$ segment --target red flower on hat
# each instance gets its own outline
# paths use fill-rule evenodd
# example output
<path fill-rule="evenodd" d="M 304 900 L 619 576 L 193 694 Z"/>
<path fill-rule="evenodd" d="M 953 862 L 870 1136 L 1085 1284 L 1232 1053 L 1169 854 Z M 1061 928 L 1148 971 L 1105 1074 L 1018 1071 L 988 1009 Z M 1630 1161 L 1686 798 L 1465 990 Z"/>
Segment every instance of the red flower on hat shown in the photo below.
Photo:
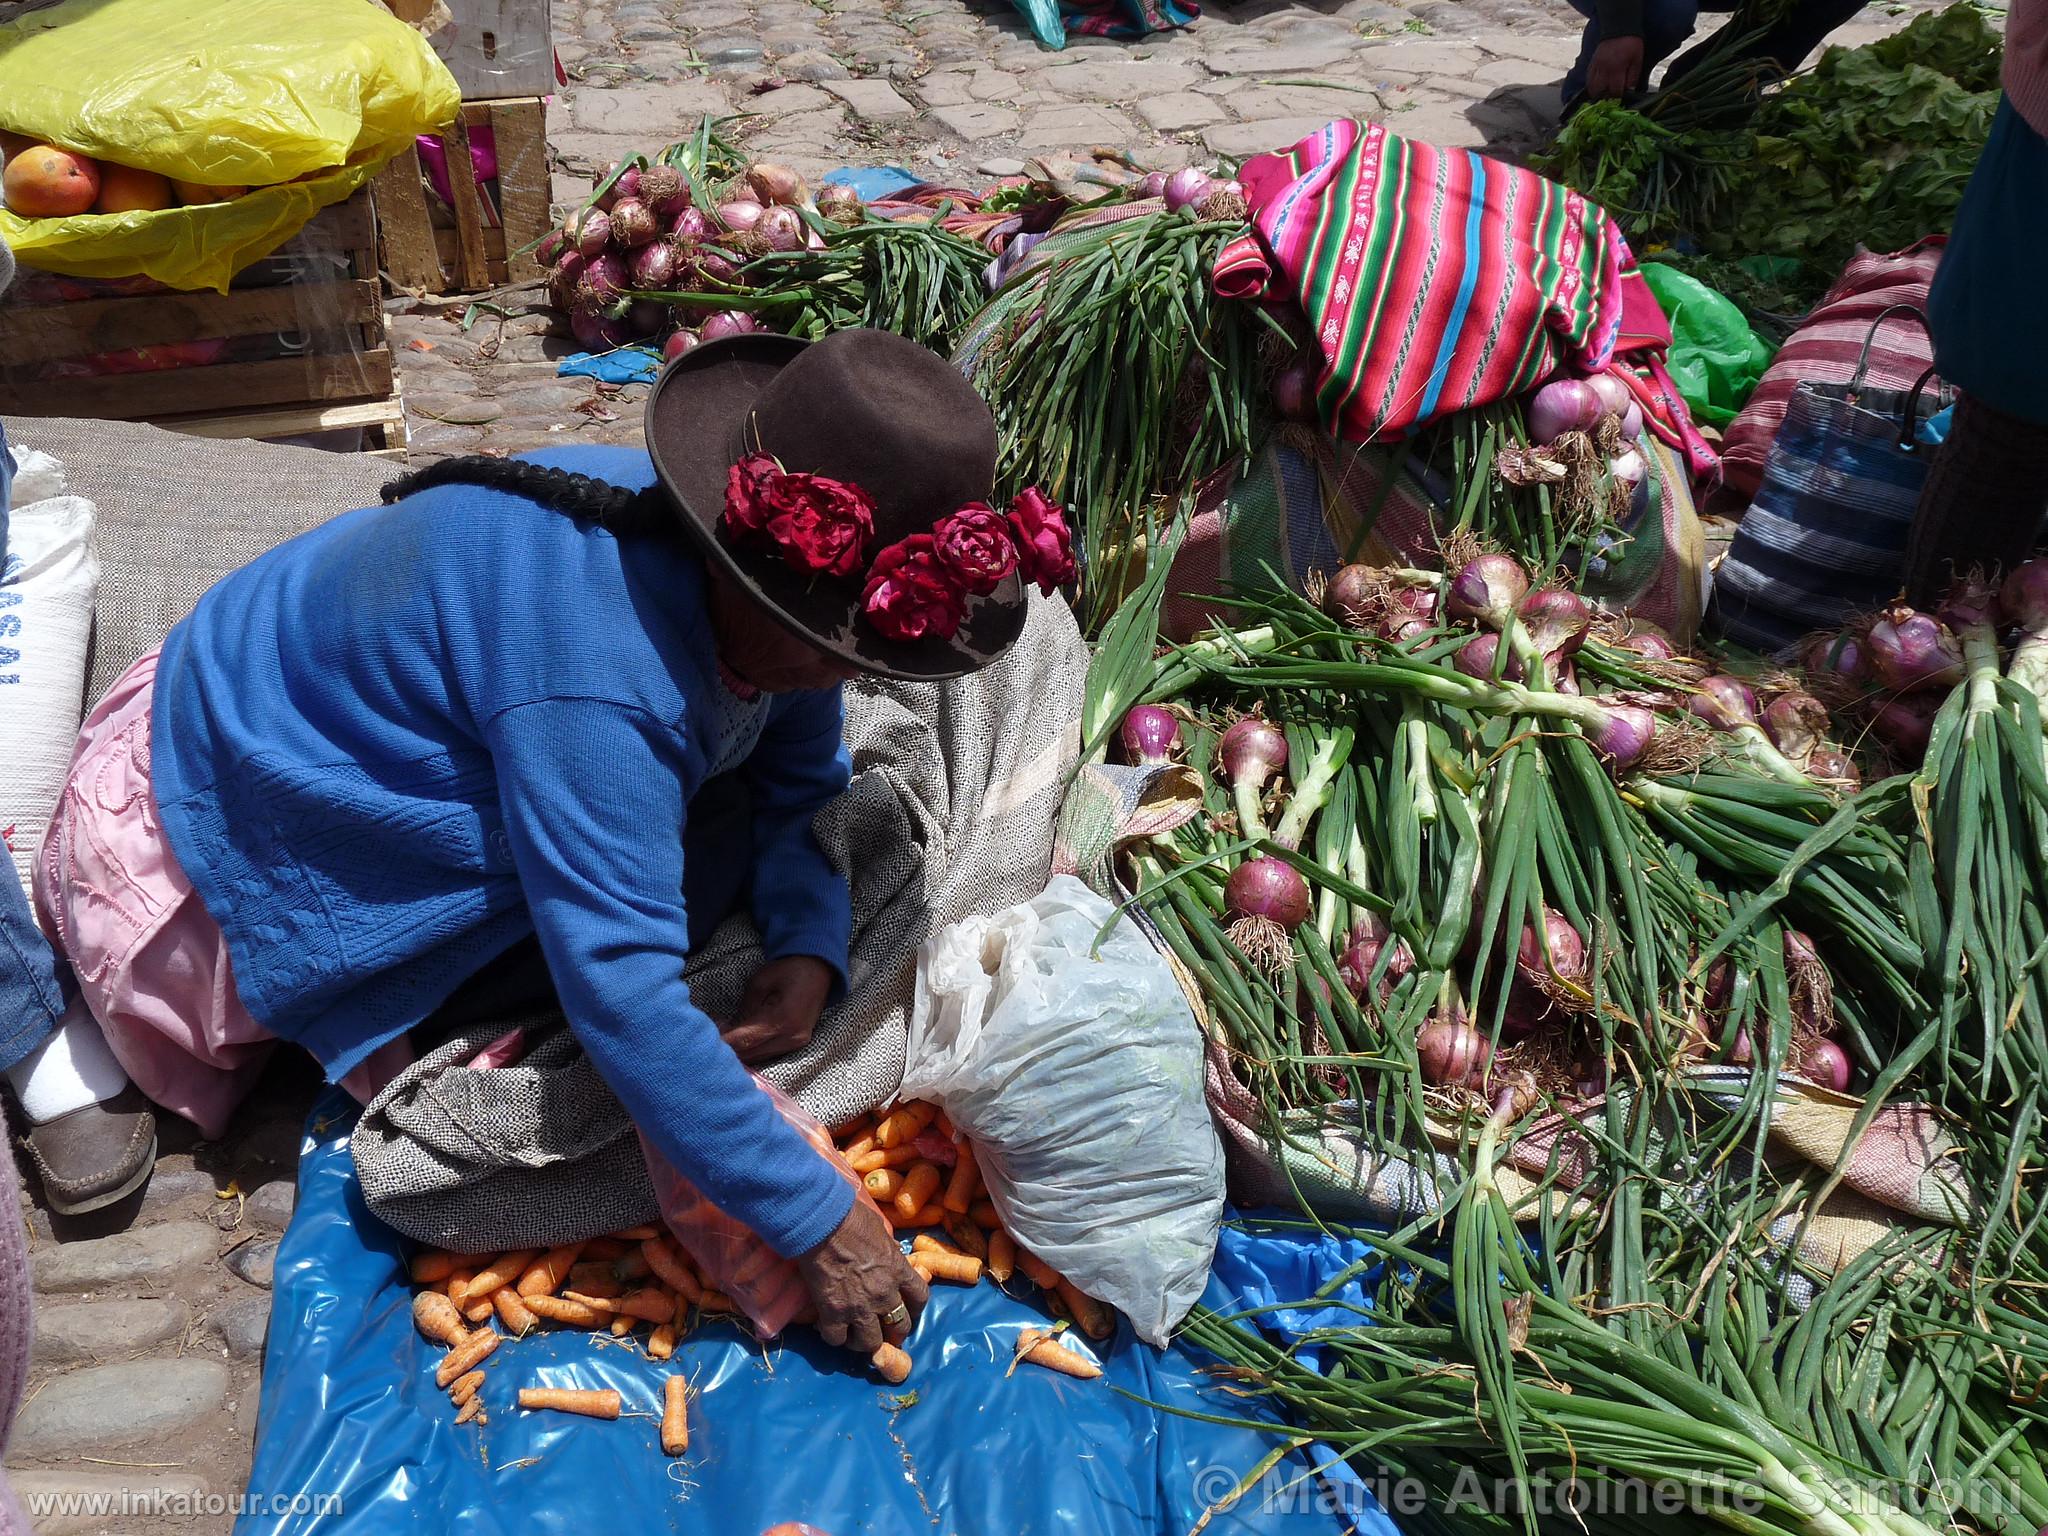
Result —
<path fill-rule="evenodd" d="M 947 565 L 937 556 L 933 534 L 916 534 L 884 548 L 875 558 L 863 592 L 863 609 L 869 621 L 887 640 L 906 641 L 928 638 L 951 640 L 964 620 L 965 594 Z"/>
<path fill-rule="evenodd" d="M 772 540 L 790 566 L 801 572 L 848 578 L 861 574 L 865 547 L 873 535 L 874 503 L 859 487 L 817 475 L 784 472 L 775 458 L 757 453 L 743 458 L 729 470 L 724 519 L 733 533 Z"/>
<path fill-rule="evenodd" d="M 934 525 L 932 532 L 935 557 L 967 592 L 979 595 L 991 593 L 1018 565 L 1017 548 L 1007 521 L 994 509 L 982 503 L 969 503 Z"/>
<path fill-rule="evenodd" d="M 1063 509 L 1034 486 L 1024 490 L 1009 504 L 1008 517 L 1026 578 L 1036 582 L 1044 594 L 1050 595 L 1057 587 L 1072 580 L 1076 574 L 1071 535 Z"/>

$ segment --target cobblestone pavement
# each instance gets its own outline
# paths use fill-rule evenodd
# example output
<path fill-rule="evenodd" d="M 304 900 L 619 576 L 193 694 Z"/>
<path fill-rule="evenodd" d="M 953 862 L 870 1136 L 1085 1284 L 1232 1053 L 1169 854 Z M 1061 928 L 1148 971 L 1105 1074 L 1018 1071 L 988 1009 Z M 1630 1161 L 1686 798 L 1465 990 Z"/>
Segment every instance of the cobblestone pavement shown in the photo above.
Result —
<path fill-rule="evenodd" d="M 594 168 L 680 137 L 705 113 L 746 112 L 753 147 L 812 175 L 842 164 L 899 163 L 931 179 L 973 183 L 1021 171 L 1030 158 L 1084 160 L 1095 145 L 1120 149 L 1150 168 L 1206 163 L 1283 145 L 1336 114 L 1384 116 L 1401 132 L 1446 143 L 1525 149 L 1546 129 L 1579 26 L 1562 0 L 1258 0 L 1207 6 L 1195 27 L 1130 45 L 1078 39 L 1062 52 L 1041 51 L 1001 0 L 590 0 L 556 0 L 558 48 L 573 81 L 549 108 L 558 200 L 580 200 Z M 46 1518 L 44 1532 L 226 1532 L 233 1520 L 202 1501 L 240 1491 L 246 1481 L 275 1239 L 289 1215 L 299 1129 L 314 1088 L 310 1071 L 281 1059 L 226 1142 L 209 1145 L 167 1122 L 159 1171 L 142 1195 L 99 1217 L 64 1224 L 29 1206 L 38 1307 L 34 1384 L 9 1460 L 24 1496 L 108 1495 L 111 1512 Z M 555 374 L 556 361 L 575 346 L 516 294 L 470 314 L 470 300 L 390 302 L 416 459 L 575 441 L 638 442 L 640 388 L 611 392 Z M 1900 13 L 1873 11 L 1839 36 L 1858 43 L 1897 27 Z M 119 1502 L 124 1492 L 202 1500 L 196 1515 Z"/>

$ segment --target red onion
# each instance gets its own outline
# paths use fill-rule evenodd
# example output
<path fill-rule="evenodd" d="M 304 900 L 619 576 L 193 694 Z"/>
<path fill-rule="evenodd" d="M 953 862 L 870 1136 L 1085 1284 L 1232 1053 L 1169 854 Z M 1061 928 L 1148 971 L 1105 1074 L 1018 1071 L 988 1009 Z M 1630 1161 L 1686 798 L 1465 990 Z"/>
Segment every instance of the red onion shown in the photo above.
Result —
<path fill-rule="evenodd" d="M 1353 629 L 1365 630 L 1378 607 L 1384 581 L 1373 568 L 1353 562 L 1344 566 L 1328 582 L 1324 597 L 1325 611 Z"/>
<path fill-rule="evenodd" d="M 668 290 L 672 285 L 676 275 L 676 255 L 674 247 L 669 242 L 657 240 L 642 247 L 633 255 L 632 272 L 635 287 L 645 290 Z"/>
<path fill-rule="evenodd" d="M 1815 781 L 1838 787 L 1849 793 L 1861 788 L 1860 772 L 1850 757 L 1838 749 L 1824 746 L 1812 752 L 1807 759 L 1807 772 Z"/>
<path fill-rule="evenodd" d="M 1266 919 L 1289 931 L 1300 926 L 1310 912 L 1310 897 L 1307 882 L 1291 864 L 1275 857 L 1261 856 L 1245 860 L 1230 874 L 1225 887 L 1226 908 L 1233 917 Z"/>
<path fill-rule="evenodd" d="M 2029 634 L 2040 633 L 2048 629 L 2048 560 L 2037 559 L 2027 561 L 2015 568 L 2005 579 L 1999 591 L 2000 608 L 2009 624 Z"/>
<path fill-rule="evenodd" d="M 1867 640 L 1872 665 L 1880 681 L 1888 688 L 1898 692 L 1938 686 L 1952 686 L 1963 677 L 1963 660 L 1960 646 L 1952 632 L 1936 618 L 1900 605 L 1887 609 L 1869 629 Z"/>
<path fill-rule="evenodd" d="M 674 216 L 670 225 L 670 232 L 673 237 L 694 242 L 707 238 L 711 231 L 711 226 L 703 211 L 690 206 Z"/>
<path fill-rule="evenodd" d="M 1602 719 L 1592 733 L 1592 743 L 1614 768 L 1625 769 L 1640 761 L 1651 745 L 1656 732 L 1656 718 L 1649 709 L 1636 705 L 1602 705 Z"/>
<path fill-rule="evenodd" d="M 1217 759 L 1227 780 L 1234 785 L 1250 784 L 1255 789 L 1260 787 L 1286 764 L 1288 757 L 1287 743 L 1282 732 L 1267 720 L 1255 715 L 1245 715 L 1235 722 L 1222 734 L 1217 751 Z"/>
<path fill-rule="evenodd" d="M 585 213 L 578 222 L 576 229 L 577 248 L 587 258 L 595 259 L 603 255 L 610 244 L 611 230 L 611 220 L 608 214 L 600 209 L 594 209 Z"/>
<path fill-rule="evenodd" d="M 738 233 L 750 230 L 759 223 L 765 211 L 762 203 L 746 198 L 734 198 L 720 204 L 716 211 L 719 222 L 726 230 Z"/>
<path fill-rule="evenodd" d="M 1588 376 L 1585 382 L 1598 400 L 1599 416 L 1623 416 L 1631 404 L 1635 404 L 1635 397 L 1623 380 L 1611 371 L 1602 371 Z"/>
<path fill-rule="evenodd" d="M 1544 907 L 1542 934 L 1533 926 L 1525 926 L 1517 947 L 1516 964 L 1518 976 L 1532 986 L 1544 990 L 1559 982 L 1582 988 L 1588 976 L 1584 940 L 1561 912 Z"/>
<path fill-rule="evenodd" d="M 1154 171 L 1143 175 L 1133 188 L 1133 197 L 1137 199 L 1150 199 L 1163 198 L 1168 180 L 1168 174 L 1163 171 Z"/>
<path fill-rule="evenodd" d="M 652 165 L 640 175 L 636 195 L 653 210 L 657 218 L 663 221 L 672 221 L 691 207 L 692 195 L 688 180 L 671 166 Z"/>
<path fill-rule="evenodd" d="M 1503 629 L 1529 590 L 1529 579 L 1521 566 L 1509 555 L 1495 553 L 1481 555 L 1467 563 L 1456 575 L 1450 587 L 1447 602 L 1448 611 L 1457 618 L 1477 621 L 1494 630 Z"/>
<path fill-rule="evenodd" d="M 634 250 L 656 239 L 661 228 L 651 208 L 637 199 L 623 198 L 614 204 L 610 214 L 610 239 L 613 246 L 626 251 Z"/>
<path fill-rule="evenodd" d="M 1618 642 L 1618 648 L 1654 661 L 1666 661 L 1674 659 L 1677 653 L 1671 642 L 1665 636 L 1652 632 L 1642 631 L 1629 635 Z"/>
<path fill-rule="evenodd" d="M 1754 1049 L 1751 1037 L 1746 1027 L 1738 1030 L 1729 1050 L 1729 1061 L 1736 1066 L 1748 1066 L 1754 1061 Z"/>
<path fill-rule="evenodd" d="M 745 182 L 762 205 L 794 205 L 804 202 L 806 189 L 802 177 L 791 168 L 770 163 L 759 163 L 750 167 L 745 174 Z"/>
<path fill-rule="evenodd" d="M 669 329 L 673 318 L 668 306 L 657 301 L 646 299 L 635 299 L 628 312 L 627 323 L 629 329 L 636 339 L 645 339 L 660 335 Z"/>
<path fill-rule="evenodd" d="M 1809 673 L 1833 676 L 1858 685 L 1867 681 L 1870 675 L 1869 659 L 1856 632 L 1846 630 L 1833 636 L 1816 636 L 1806 645 L 1802 663 Z"/>
<path fill-rule="evenodd" d="M 550 297 L 556 308 L 568 309 L 575 290 L 588 267 L 588 260 L 577 249 L 567 249 L 557 259 L 549 278 Z"/>
<path fill-rule="evenodd" d="M 1553 380 L 1536 391 L 1526 414 L 1526 421 L 1532 440 L 1539 445 L 1550 444 L 1569 431 L 1590 429 L 1600 416 L 1600 400 L 1587 381 L 1561 377 Z"/>
<path fill-rule="evenodd" d="M 820 216 L 831 222 L 843 225 L 861 224 L 865 216 L 865 205 L 855 189 L 843 183 L 827 182 L 820 187 L 815 197 L 815 206 Z"/>
<path fill-rule="evenodd" d="M 741 265 L 732 254 L 712 245 L 699 245 L 693 255 L 694 266 L 701 277 L 727 287 L 742 286 Z"/>
<path fill-rule="evenodd" d="M 1904 695 L 1888 699 L 1873 712 L 1870 719 L 1870 727 L 1898 760 L 1909 765 L 1918 763 L 1928 746 L 1933 723 L 1942 703 L 1942 696 L 1930 693 Z"/>
<path fill-rule="evenodd" d="M 1616 482 L 1628 486 L 1633 490 L 1644 485 L 1648 475 L 1648 464 L 1641 452 L 1635 446 L 1625 447 L 1608 462 L 1608 473 Z"/>
<path fill-rule="evenodd" d="M 1632 398 L 1622 414 L 1620 430 L 1623 438 L 1629 442 L 1639 441 L 1644 424 L 1643 412 L 1639 404 Z"/>
<path fill-rule="evenodd" d="M 1292 363 L 1275 376 L 1272 385 L 1272 398 L 1276 413 L 1284 420 L 1302 422 L 1313 421 L 1316 417 L 1315 389 L 1316 385 L 1315 368 L 1310 360 L 1303 358 Z"/>
<path fill-rule="evenodd" d="M 638 198 L 642 174 L 640 168 L 628 165 L 620 172 L 609 190 L 609 195 L 615 201 Z"/>
<path fill-rule="evenodd" d="M 1180 721 L 1170 711 L 1154 705 L 1137 705 L 1127 713 L 1120 728 L 1120 740 L 1127 763 L 1157 767 L 1171 761 L 1180 741 Z"/>
<path fill-rule="evenodd" d="M 703 321 L 700 327 L 700 341 L 707 343 L 738 335 L 758 332 L 762 328 L 752 315 L 736 311 L 720 311 L 712 314 Z"/>
<path fill-rule="evenodd" d="M 664 358 L 671 360 L 681 357 L 693 350 L 700 344 L 700 339 L 696 334 L 684 329 L 678 329 L 666 339 L 662 349 Z"/>
<path fill-rule="evenodd" d="M 589 351 L 605 351 L 629 344 L 635 338 L 624 322 L 610 318 L 602 312 L 578 308 L 572 310 L 570 318 L 572 332 L 579 343 Z"/>
<path fill-rule="evenodd" d="M 584 270 L 580 286 L 589 288 L 603 300 L 608 301 L 621 297 L 632 285 L 630 273 L 623 258 L 615 253 L 608 251 L 590 259 Z"/>
<path fill-rule="evenodd" d="M 1966 576 L 1953 582 L 1937 609 L 1937 617 L 1952 630 L 1975 626 L 1998 627 L 1998 592 L 1986 582 Z"/>
<path fill-rule="evenodd" d="M 1526 672 L 1519 658 L 1510 654 L 1503 670 L 1497 674 L 1495 668 L 1500 666 L 1501 636 L 1487 632 L 1476 636 L 1459 647 L 1452 657 L 1454 669 L 1467 676 L 1487 681 L 1495 681 L 1501 678 L 1519 682 L 1525 678 Z"/>
<path fill-rule="evenodd" d="M 1216 188 L 1213 178 L 1200 170 L 1189 167 L 1172 173 L 1167 179 L 1162 191 L 1168 211 L 1177 211 L 1204 201 Z"/>
<path fill-rule="evenodd" d="M 1421 1072 L 1426 1081 L 1439 1086 L 1470 1086 L 1483 1080 L 1490 1060 L 1491 1048 L 1488 1040 L 1467 1022 L 1438 1019 L 1423 1028 L 1417 1037 L 1417 1057 Z"/>
<path fill-rule="evenodd" d="M 1818 699 L 1807 693 L 1794 691 L 1779 695 L 1766 706 L 1762 715 L 1762 725 L 1776 749 L 1795 762 L 1806 762 L 1820 746 L 1830 724 L 1828 712 Z"/>
<path fill-rule="evenodd" d="M 1591 614 L 1587 604 L 1578 594 L 1565 589 L 1541 588 L 1532 592 L 1520 602 L 1518 613 L 1521 623 L 1538 652 L 1546 656 L 1568 655 L 1580 649 L 1590 625 Z"/>
<path fill-rule="evenodd" d="M 1851 1078 L 1851 1064 L 1845 1051 L 1833 1040 L 1822 1038 L 1811 1041 L 1804 1049 L 1800 1063 L 1800 1074 L 1817 1085 L 1838 1092 L 1847 1092 Z"/>
<path fill-rule="evenodd" d="M 544 235 L 534 254 L 536 262 L 543 267 L 553 268 L 568 246 L 568 238 L 564 230 L 554 229 Z"/>
<path fill-rule="evenodd" d="M 770 250 L 781 252 L 803 249 L 807 228 L 797 208 L 779 204 L 767 208 L 755 227 L 755 234 L 767 244 Z"/>
<path fill-rule="evenodd" d="M 1575 697 L 1582 696 L 1582 691 L 1573 662 L 1563 653 L 1554 653 L 1545 657 L 1546 668 L 1550 675 L 1554 691 L 1562 695 Z"/>
<path fill-rule="evenodd" d="M 1384 953 L 1386 968 L 1378 990 L 1381 1002 L 1388 997 L 1399 980 L 1412 972 L 1416 963 L 1405 941 L 1393 935 L 1383 921 L 1368 914 L 1353 927 L 1348 946 L 1338 961 L 1339 975 L 1355 999 L 1364 1000 L 1374 972 Z"/>
<path fill-rule="evenodd" d="M 1687 696 L 1685 703 L 1690 712 L 1716 729 L 1725 731 L 1756 722 L 1756 699 L 1752 689 L 1738 679 L 1717 673 L 1704 679 L 1697 685 L 1698 691 Z"/>

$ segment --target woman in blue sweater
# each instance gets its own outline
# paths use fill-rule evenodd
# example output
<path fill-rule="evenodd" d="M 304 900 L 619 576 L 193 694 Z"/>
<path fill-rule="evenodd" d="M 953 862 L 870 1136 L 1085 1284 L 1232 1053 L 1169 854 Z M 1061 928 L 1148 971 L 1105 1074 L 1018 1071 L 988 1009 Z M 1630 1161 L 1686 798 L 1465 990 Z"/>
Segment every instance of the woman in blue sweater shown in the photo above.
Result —
<path fill-rule="evenodd" d="M 37 874 L 38 900 L 118 1058 L 147 1094 L 217 1134 L 272 1036 L 304 1045 L 336 1081 L 389 1076 L 412 1029 L 523 940 L 535 939 L 572 1030 L 640 1128 L 672 1164 L 805 1272 L 827 1340 L 868 1350 L 907 1331 L 925 1290 L 852 1186 L 783 1122 L 741 1064 L 799 1048 L 846 981 L 849 891 L 811 837 L 812 817 L 848 783 L 838 683 L 858 672 L 924 680 L 960 675 L 994 658 L 1022 628 L 1024 578 L 1049 586 L 1072 572 L 1058 511 L 1029 493 L 1005 516 L 989 508 L 997 441 L 987 408 L 949 364 L 899 337 L 856 330 L 813 344 L 759 335 L 703 347 L 667 371 L 647 405 L 648 453 L 585 448 L 523 460 L 462 459 L 409 476 L 387 506 L 343 515 L 226 578 L 92 713 Z M 767 958 L 725 1034 L 691 1002 L 684 962 L 745 887 Z"/>

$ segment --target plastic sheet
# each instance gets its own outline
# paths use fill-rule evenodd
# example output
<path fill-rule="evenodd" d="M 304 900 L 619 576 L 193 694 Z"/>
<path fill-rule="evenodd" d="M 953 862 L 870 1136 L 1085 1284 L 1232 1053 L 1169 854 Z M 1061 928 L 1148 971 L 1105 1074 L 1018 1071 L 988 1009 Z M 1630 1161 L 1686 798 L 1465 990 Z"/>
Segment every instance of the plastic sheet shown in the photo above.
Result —
<path fill-rule="evenodd" d="M 1141 1346 L 1124 1330 L 1094 1352 L 1106 1377 L 1087 1383 L 1026 1366 L 1004 1378 L 1017 1330 L 1044 1322 L 1043 1313 L 988 1286 L 937 1287 L 909 1347 L 917 1369 L 902 1389 L 881 1385 L 848 1356 L 805 1337 L 765 1351 L 724 1323 L 700 1327 L 667 1365 L 649 1361 L 637 1345 L 565 1331 L 505 1344 L 485 1364 L 488 1425 L 458 1427 L 428 1368 L 435 1352 L 412 1330 L 400 1239 L 366 1213 L 347 1148 L 353 1110 L 333 1092 L 316 1107 L 301 1161 L 298 1208 L 278 1256 L 251 1491 L 274 1509 L 326 1496 L 326 1515 L 242 1517 L 237 1536 L 318 1528 L 324 1536 L 520 1532 L 524 1536 L 605 1528 L 695 1536 L 752 1536 L 782 1521 L 805 1521 L 834 1536 L 924 1531 L 996 1536 L 1181 1536 L 1275 1445 L 1270 1437 L 1166 1414 L 1150 1402 L 1243 1417 L 1252 1405 L 1205 1384 L 1187 1353 Z M 1212 1536 L 1398 1536 L 1385 1516 L 1332 1513 L 1299 1462 L 1267 1475 L 1268 1489 L 1300 1480 L 1291 1497 L 1250 1497 L 1209 1520 Z M 613 1423 L 516 1409 L 518 1386 L 617 1387 L 629 1415 Z M 679 1369 L 695 1383 L 689 1454 L 671 1462 L 658 1449 L 657 1405 L 661 1379 Z"/>

